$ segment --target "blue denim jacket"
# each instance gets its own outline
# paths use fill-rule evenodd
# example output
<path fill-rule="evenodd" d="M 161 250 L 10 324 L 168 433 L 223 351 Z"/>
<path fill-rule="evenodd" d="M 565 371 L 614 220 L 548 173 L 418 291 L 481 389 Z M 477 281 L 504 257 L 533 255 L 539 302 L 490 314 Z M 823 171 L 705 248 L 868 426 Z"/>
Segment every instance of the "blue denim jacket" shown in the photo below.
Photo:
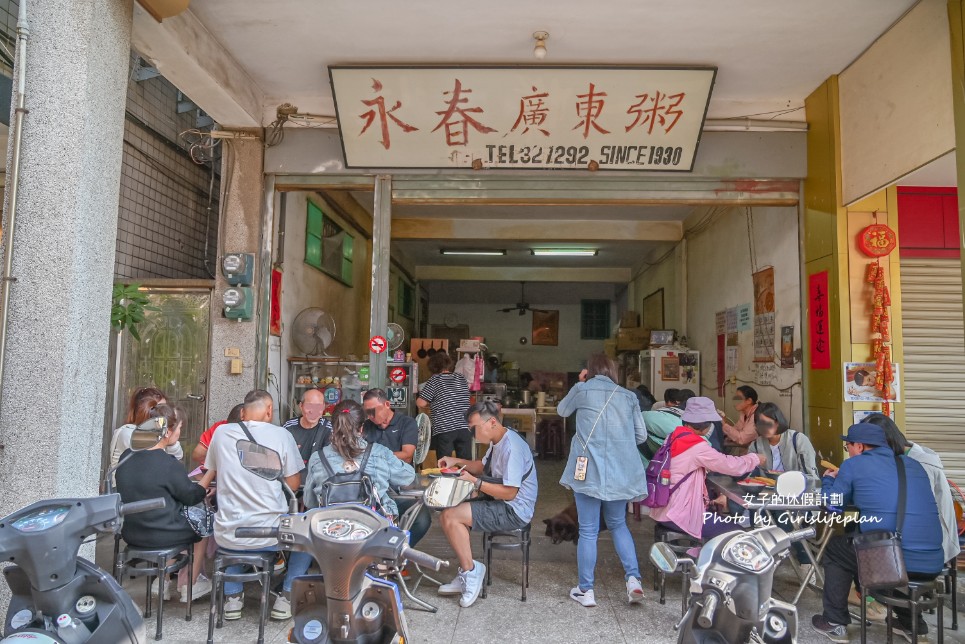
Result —
<path fill-rule="evenodd" d="M 577 383 L 557 406 L 557 413 L 564 418 L 576 412 L 576 434 L 572 440 L 568 461 L 559 484 L 576 492 L 606 501 L 625 500 L 639 500 L 646 497 L 645 471 L 636 445 L 646 441 L 647 431 L 636 396 L 627 389 L 617 386 L 608 378 L 599 375 L 585 382 Z M 588 465 L 585 480 L 577 481 L 574 477 L 577 456 L 588 456 Z M 599 415 L 599 420 L 594 431 L 593 426 Z M 589 440 L 585 454 L 583 445 Z"/>

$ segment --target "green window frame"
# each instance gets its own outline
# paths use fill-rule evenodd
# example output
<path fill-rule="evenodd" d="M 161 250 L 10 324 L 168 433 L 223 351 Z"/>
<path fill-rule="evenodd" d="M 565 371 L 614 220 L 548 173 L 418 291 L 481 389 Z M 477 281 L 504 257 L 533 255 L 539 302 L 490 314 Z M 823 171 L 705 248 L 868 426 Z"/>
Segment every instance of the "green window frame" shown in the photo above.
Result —
<path fill-rule="evenodd" d="M 598 339 L 607 339 L 610 335 L 610 300 L 581 300 L 581 339 L 597 340 Z"/>
<path fill-rule="evenodd" d="M 309 201 L 307 207 L 305 246 L 305 263 L 342 282 L 348 286 L 353 286 L 353 257 L 354 237 L 313 202 Z"/>
<path fill-rule="evenodd" d="M 404 279 L 400 277 L 398 283 L 398 311 L 401 316 L 414 320 L 415 314 L 415 288 Z"/>

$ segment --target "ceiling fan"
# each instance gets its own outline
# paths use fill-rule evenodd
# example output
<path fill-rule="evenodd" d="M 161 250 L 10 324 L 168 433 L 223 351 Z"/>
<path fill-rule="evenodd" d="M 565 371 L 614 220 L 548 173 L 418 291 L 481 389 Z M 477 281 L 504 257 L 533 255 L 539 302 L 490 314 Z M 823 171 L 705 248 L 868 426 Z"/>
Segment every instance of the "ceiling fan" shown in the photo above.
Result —
<path fill-rule="evenodd" d="M 499 309 L 498 312 L 509 313 L 507 312 L 518 311 L 518 315 L 522 316 L 531 311 L 543 313 L 549 312 L 543 309 L 532 308 L 525 298 L 525 282 L 520 282 L 521 286 L 521 294 L 520 301 L 514 305 L 516 306 Z"/>

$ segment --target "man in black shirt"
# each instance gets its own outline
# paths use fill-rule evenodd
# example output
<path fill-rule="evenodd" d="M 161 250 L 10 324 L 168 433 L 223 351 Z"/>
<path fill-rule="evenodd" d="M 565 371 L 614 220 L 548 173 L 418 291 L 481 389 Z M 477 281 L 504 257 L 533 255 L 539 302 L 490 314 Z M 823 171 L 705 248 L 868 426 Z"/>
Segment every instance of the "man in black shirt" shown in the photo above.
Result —
<path fill-rule="evenodd" d="M 392 409 L 384 390 L 376 388 L 367 391 L 363 397 L 363 409 L 367 419 L 363 425 L 362 432 L 366 441 L 380 444 L 393 451 L 396 457 L 407 463 L 412 463 L 418 440 L 418 426 L 415 420 Z M 426 533 L 431 525 L 430 513 L 422 508 L 410 530 L 410 543 L 413 547 Z M 417 500 L 410 497 L 396 497 L 395 499 L 401 517 Z"/>
<path fill-rule="evenodd" d="M 313 453 L 321 449 L 330 442 L 332 427 L 330 420 L 323 417 L 325 406 L 324 396 L 321 390 L 314 388 L 309 388 L 303 394 L 300 404 L 302 415 L 286 422 L 283 427 L 290 432 L 294 439 L 306 467 L 301 472 L 301 486 L 304 485 L 306 475 L 308 471 L 307 464 Z"/>

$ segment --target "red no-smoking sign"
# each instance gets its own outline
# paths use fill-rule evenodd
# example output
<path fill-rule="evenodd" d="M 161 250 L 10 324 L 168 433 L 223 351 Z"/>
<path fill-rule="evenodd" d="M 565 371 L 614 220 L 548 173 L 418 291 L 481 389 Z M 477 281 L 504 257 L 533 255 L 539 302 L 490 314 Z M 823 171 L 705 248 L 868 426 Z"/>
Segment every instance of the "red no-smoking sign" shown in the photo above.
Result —
<path fill-rule="evenodd" d="M 386 339 L 382 336 L 376 335 L 378 336 L 374 336 L 370 339 L 369 346 L 370 349 L 373 353 L 380 354 L 387 350 L 387 343 Z"/>
<path fill-rule="evenodd" d="M 400 367 L 395 367 L 390 370 L 389 375 L 390 380 L 395 383 L 401 383 L 405 381 L 406 377 L 406 373 L 404 369 Z"/>

